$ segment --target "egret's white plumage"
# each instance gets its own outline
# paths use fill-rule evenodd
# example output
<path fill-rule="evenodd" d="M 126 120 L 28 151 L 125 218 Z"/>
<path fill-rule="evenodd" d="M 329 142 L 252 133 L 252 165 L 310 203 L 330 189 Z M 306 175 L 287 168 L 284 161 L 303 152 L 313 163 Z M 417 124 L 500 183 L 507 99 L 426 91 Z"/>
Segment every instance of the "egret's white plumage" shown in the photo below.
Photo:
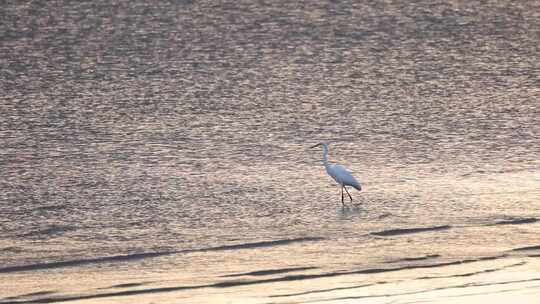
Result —
<path fill-rule="evenodd" d="M 339 165 L 330 165 L 328 162 L 328 144 L 324 143 L 320 143 L 310 147 L 314 148 L 318 146 L 323 146 L 323 163 L 328 174 L 330 176 L 341 186 L 342 204 L 344 204 L 343 190 L 344 188 L 349 197 L 352 203 L 352 197 L 345 186 L 349 186 L 353 187 L 359 191 L 361 191 L 361 186 L 359 182 L 343 167 Z"/>

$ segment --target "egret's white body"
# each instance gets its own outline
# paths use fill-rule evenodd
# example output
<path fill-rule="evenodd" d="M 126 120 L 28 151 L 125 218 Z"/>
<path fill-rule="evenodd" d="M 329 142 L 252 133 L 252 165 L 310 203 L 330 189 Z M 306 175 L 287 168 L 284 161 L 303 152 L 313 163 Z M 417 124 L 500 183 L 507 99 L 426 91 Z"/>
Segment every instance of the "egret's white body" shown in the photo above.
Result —
<path fill-rule="evenodd" d="M 349 186 L 353 187 L 359 191 L 361 191 L 361 186 L 359 182 L 343 167 L 339 165 L 330 165 L 328 162 L 328 145 L 325 143 L 320 143 L 310 148 L 314 148 L 318 146 L 323 146 L 323 163 L 328 174 L 331 177 L 341 186 L 342 204 L 344 204 L 343 188 L 344 188 L 349 197 L 352 203 L 352 197 L 345 186 Z"/>

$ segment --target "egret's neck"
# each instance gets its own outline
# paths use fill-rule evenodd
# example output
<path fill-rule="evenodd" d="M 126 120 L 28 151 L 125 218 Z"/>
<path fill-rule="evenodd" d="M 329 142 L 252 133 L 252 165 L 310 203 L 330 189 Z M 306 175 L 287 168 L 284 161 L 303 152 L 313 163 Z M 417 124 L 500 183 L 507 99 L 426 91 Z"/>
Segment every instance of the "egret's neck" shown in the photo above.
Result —
<path fill-rule="evenodd" d="M 325 167 L 328 167 L 329 166 L 328 159 L 328 147 L 325 145 L 323 145 L 323 163 Z"/>

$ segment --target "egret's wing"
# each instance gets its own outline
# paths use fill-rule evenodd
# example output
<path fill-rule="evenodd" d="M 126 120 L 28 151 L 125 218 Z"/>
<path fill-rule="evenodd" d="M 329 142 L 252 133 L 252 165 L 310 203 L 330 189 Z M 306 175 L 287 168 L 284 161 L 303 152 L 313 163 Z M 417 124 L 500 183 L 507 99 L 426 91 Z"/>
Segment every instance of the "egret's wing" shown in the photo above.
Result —
<path fill-rule="evenodd" d="M 360 183 L 343 167 L 339 165 L 334 165 L 333 167 L 332 165 L 333 176 L 335 180 L 344 185 L 348 185 L 353 187 L 360 191 L 361 188 Z"/>

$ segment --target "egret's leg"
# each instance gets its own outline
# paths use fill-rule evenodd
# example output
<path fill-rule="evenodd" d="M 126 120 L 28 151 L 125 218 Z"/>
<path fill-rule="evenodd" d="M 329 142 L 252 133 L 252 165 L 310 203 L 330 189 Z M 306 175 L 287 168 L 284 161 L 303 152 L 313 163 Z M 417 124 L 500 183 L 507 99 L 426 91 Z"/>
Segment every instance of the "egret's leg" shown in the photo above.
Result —
<path fill-rule="evenodd" d="M 343 187 L 347 193 L 349 197 L 351 202 L 353 201 L 352 197 L 345 186 Z"/>
<path fill-rule="evenodd" d="M 343 206 L 344 204 L 344 197 L 343 190 L 344 186 L 342 184 L 341 189 L 341 200 Z"/>

